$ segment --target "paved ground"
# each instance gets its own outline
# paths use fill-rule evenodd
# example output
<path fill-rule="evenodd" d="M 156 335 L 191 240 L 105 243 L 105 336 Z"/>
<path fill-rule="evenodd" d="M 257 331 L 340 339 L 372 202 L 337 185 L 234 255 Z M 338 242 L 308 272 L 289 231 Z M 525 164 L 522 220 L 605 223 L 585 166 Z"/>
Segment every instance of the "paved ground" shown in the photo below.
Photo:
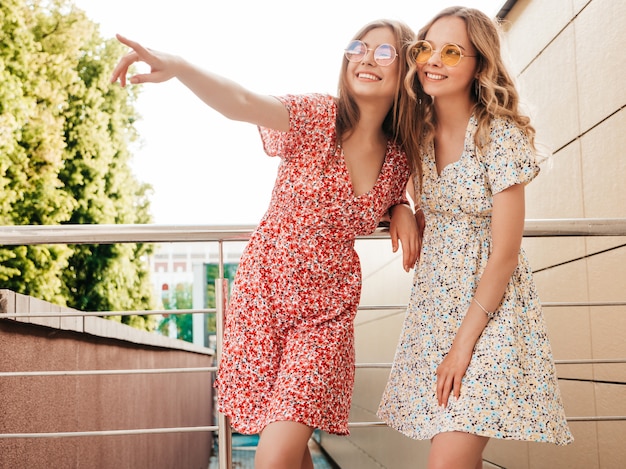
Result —
<path fill-rule="evenodd" d="M 256 445 L 258 438 L 255 436 L 240 435 L 234 434 L 232 442 L 233 446 L 232 457 L 232 469 L 254 469 L 254 460 Z M 338 469 L 338 467 L 326 458 L 324 454 L 320 449 L 317 443 L 313 438 L 309 444 L 309 446 L 313 459 L 315 469 Z M 217 454 L 211 458 L 209 469 L 219 469 Z"/>

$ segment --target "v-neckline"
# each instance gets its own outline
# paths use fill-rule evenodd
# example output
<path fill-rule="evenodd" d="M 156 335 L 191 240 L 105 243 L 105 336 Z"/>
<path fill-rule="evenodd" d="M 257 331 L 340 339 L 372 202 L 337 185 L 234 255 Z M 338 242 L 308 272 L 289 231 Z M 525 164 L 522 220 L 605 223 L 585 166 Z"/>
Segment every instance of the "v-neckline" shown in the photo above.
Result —
<path fill-rule="evenodd" d="M 464 136 L 462 151 L 457 159 L 448 163 L 439 171 L 437 166 L 435 145 L 434 144 L 434 140 L 430 143 L 431 151 L 431 155 L 430 162 L 433 167 L 433 171 L 437 180 L 441 179 L 445 172 L 459 164 L 465 156 L 467 152 L 466 150 L 466 146 L 468 139 L 472 138 L 476 125 L 474 112 L 469 117 Z"/>
<path fill-rule="evenodd" d="M 346 176 L 346 177 L 352 197 L 356 199 L 366 196 L 371 193 L 380 183 L 383 174 L 388 161 L 388 157 L 391 150 L 391 146 L 389 140 L 387 140 L 385 150 L 384 158 L 376 179 L 373 185 L 369 189 L 369 190 L 359 195 L 355 195 L 354 185 L 352 180 L 352 176 L 348 168 L 347 162 L 346 162 L 343 148 L 340 144 L 336 147 L 339 152 L 338 156 L 342 163 Z"/>

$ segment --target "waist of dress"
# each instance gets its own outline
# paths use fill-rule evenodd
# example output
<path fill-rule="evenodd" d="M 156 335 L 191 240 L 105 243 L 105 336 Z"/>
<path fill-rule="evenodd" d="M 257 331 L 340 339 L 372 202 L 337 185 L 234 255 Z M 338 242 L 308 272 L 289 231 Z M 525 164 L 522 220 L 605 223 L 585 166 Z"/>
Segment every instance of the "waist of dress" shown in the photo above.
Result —
<path fill-rule="evenodd" d="M 335 245 L 345 247 L 353 247 L 357 236 L 354 227 L 337 225 L 319 219 L 303 218 L 297 218 L 268 219 L 264 219 L 258 226 L 255 232 L 258 236 L 268 241 L 290 239 L 294 241 L 313 241 L 327 245 Z"/>
<path fill-rule="evenodd" d="M 479 227 L 491 226 L 491 212 L 470 213 L 464 212 L 460 210 L 456 211 L 439 211 L 435 210 L 433 211 L 425 211 L 426 222 L 430 221 L 440 223 L 465 225 Z"/>
<path fill-rule="evenodd" d="M 430 242 L 432 237 L 440 240 L 449 239 L 453 242 L 463 239 L 467 242 L 482 242 L 481 240 L 489 239 L 491 235 L 491 217 L 471 216 L 466 215 L 462 216 L 445 213 L 437 213 L 426 217 L 424 236 L 424 241 Z"/>
<path fill-rule="evenodd" d="M 310 234 L 294 233 L 283 231 L 278 233 L 274 231 L 259 229 L 252 236 L 245 250 L 245 256 L 255 259 L 255 262 L 260 263 L 270 270 L 276 268 L 284 274 L 285 270 L 284 265 L 288 265 L 289 275 L 305 274 L 312 279 L 310 274 L 314 273 L 322 275 L 335 274 L 340 271 L 346 273 L 358 271 L 360 264 L 358 255 L 355 249 L 355 239 L 343 240 L 334 237 L 320 236 L 319 233 Z"/>

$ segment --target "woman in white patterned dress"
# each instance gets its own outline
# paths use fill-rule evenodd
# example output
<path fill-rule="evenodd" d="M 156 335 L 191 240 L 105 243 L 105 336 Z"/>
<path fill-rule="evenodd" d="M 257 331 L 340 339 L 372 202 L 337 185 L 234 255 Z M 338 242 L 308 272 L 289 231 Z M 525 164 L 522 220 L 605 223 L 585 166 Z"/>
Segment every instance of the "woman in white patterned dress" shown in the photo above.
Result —
<path fill-rule="evenodd" d="M 415 275 L 415 281 L 390 377 L 378 413 L 381 419 L 410 438 L 431 440 L 428 468 L 482 468 L 482 453 L 490 437 L 567 444 L 573 440 L 566 421 L 544 319 L 528 262 L 521 246 L 524 224 L 524 188 L 539 172 L 534 145 L 534 130 L 528 118 L 518 111 L 518 95 L 501 59 L 497 24 L 478 10 L 453 6 L 437 15 L 419 33 L 409 52 L 413 63 L 405 82 L 412 85 L 417 74 L 416 98 L 424 103 L 426 119 L 422 134 L 421 175 L 415 176 L 417 214 L 425 218 L 422 249 Z"/>

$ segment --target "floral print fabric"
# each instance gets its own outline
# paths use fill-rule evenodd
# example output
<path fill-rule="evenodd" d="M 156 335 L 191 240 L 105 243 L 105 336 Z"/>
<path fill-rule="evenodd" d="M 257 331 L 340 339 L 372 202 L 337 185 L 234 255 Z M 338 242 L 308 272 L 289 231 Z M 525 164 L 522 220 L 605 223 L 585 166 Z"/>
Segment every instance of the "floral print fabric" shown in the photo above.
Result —
<path fill-rule="evenodd" d="M 355 237 L 373 232 L 388 207 L 405 200 L 405 191 L 410 171 L 405 154 L 392 142 L 388 143 L 385 159 L 376 184 L 369 192 L 356 197 L 341 151 L 336 151 L 336 104 L 332 96 L 316 94 L 279 97 L 290 115 L 290 131 L 283 132 L 259 128 L 266 154 L 282 158 L 269 208 L 245 249 L 235 279 L 226 318 L 223 350 L 217 379 L 219 411 L 230 416 L 232 426 L 241 433 L 257 433 L 273 421 L 294 421 L 332 433 L 346 434 L 354 377 L 353 323 L 360 297 L 361 285 L 360 261 L 354 249 Z"/>
<path fill-rule="evenodd" d="M 414 439 L 430 439 L 440 432 L 459 431 L 490 437 L 566 444 L 573 441 L 565 418 L 542 310 L 526 255 L 520 250 L 519 263 L 508 284 L 502 302 L 477 342 L 470 364 L 462 381 L 460 398 L 456 402 L 452 397 L 446 408 L 438 407 L 436 396 L 436 370 L 449 350 L 475 291 L 491 250 L 491 221 L 492 195 L 516 184 L 530 182 L 539 171 L 527 139 L 517 127 L 504 118 L 492 121 L 491 145 L 484 155 L 477 152 L 474 143 L 477 121 L 472 115 L 466 132 L 464 152 L 458 161 L 447 166 L 438 175 L 432 144 L 423 155 L 423 188 L 421 204 L 427 220 L 422 251 L 392 370 L 378 412 L 379 417 L 392 427 Z"/>

